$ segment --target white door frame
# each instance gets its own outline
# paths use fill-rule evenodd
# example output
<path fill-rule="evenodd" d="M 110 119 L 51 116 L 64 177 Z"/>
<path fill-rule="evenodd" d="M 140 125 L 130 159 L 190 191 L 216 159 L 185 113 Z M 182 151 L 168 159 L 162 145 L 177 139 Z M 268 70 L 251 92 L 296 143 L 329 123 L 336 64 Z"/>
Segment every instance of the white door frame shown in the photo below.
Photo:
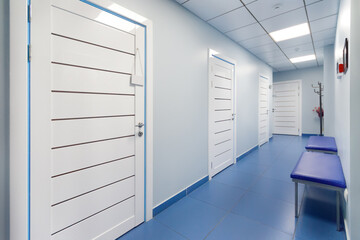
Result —
<path fill-rule="evenodd" d="M 30 25 L 28 21 L 30 11 L 28 11 L 28 1 L 10 1 L 10 39 L 11 43 L 10 50 L 10 232 L 11 240 L 25 239 L 30 240 L 30 212 L 29 208 L 30 204 L 29 196 L 30 192 L 29 176 L 30 170 L 30 156 L 29 152 L 30 146 L 29 118 L 31 109 L 29 107 L 30 66 L 28 59 Z M 145 106 L 146 110 L 145 155 L 145 195 L 144 204 L 146 208 L 145 215 L 147 221 L 152 220 L 153 204 L 153 26 L 151 21 L 109 0 L 81 0 L 81 1 L 129 21 L 145 29 L 146 67 L 145 77 L 146 95 L 146 102 Z"/>
<path fill-rule="evenodd" d="M 284 81 L 274 82 L 273 85 L 285 83 L 292 83 L 297 82 L 299 85 L 299 118 L 298 120 L 299 124 L 299 136 L 302 136 L 302 81 L 301 79 L 299 80 L 292 80 Z M 273 107 L 275 106 L 274 103 L 274 96 L 273 99 Z M 273 115 L 273 119 L 275 117 L 274 113 Z"/>
<path fill-rule="evenodd" d="M 269 77 L 266 76 L 262 74 L 259 74 L 259 78 L 258 97 L 258 134 L 258 146 L 260 146 L 268 142 L 269 142 L 270 134 L 270 89 L 269 87 L 268 90 L 268 107 L 267 105 L 268 110 L 267 127 L 267 141 L 263 142 L 265 143 L 260 143 L 260 78 L 266 79 L 268 82 L 268 86 L 270 87 L 270 81 Z"/>
<path fill-rule="evenodd" d="M 210 93 L 211 89 L 210 77 L 211 75 L 211 64 L 210 59 L 212 58 L 216 58 L 230 64 L 234 66 L 234 70 L 233 75 L 234 73 L 233 88 L 233 112 L 234 116 L 233 127 L 233 162 L 235 165 L 236 161 L 236 148 L 237 138 L 236 140 L 237 134 L 237 120 L 236 105 L 237 107 L 236 100 L 237 92 L 236 85 L 237 87 L 236 80 L 236 62 L 235 60 L 223 55 L 218 52 L 214 50 L 209 48 L 208 51 L 208 94 Z M 212 178 L 211 173 L 211 166 L 210 149 L 211 145 L 209 135 L 208 137 L 208 172 L 209 180 L 213 179 Z M 211 102 L 210 95 L 208 97 L 208 135 L 210 132 L 211 121 L 210 114 L 210 100 Z"/>

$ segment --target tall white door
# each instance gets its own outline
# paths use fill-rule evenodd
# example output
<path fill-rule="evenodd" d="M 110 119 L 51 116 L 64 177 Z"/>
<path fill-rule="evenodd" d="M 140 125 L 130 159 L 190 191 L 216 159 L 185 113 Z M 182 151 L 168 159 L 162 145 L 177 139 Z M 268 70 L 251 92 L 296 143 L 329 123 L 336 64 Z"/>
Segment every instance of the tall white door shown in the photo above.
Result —
<path fill-rule="evenodd" d="M 209 68 L 209 173 L 211 177 L 235 162 L 234 154 L 234 121 L 235 117 L 234 110 L 234 65 L 233 65 L 218 58 L 210 57 Z"/>
<path fill-rule="evenodd" d="M 32 0 L 31 39 L 31 56 L 30 109 L 31 147 L 30 228 L 31 240 L 48 239 L 63 240 L 115 239 L 144 221 L 144 135 L 144 88 L 142 83 L 144 79 L 144 29 L 116 16 L 83 2 L 75 0 L 56 0 L 48 1 Z M 132 84 L 131 78 L 136 75 L 137 85 Z"/>
<path fill-rule="evenodd" d="M 274 115 L 274 126 L 273 133 L 276 134 L 297 135 L 301 135 L 301 81 L 294 80 L 296 81 L 290 81 L 274 83 L 274 87 L 273 91 L 274 97 L 273 96 Z"/>
<path fill-rule="evenodd" d="M 259 82 L 259 125 L 258 123 L 259 129 L 259 145 L 261 145 L 269 141 L 269 82 L 268 78 L 261 76 L 260 75 Z"/>

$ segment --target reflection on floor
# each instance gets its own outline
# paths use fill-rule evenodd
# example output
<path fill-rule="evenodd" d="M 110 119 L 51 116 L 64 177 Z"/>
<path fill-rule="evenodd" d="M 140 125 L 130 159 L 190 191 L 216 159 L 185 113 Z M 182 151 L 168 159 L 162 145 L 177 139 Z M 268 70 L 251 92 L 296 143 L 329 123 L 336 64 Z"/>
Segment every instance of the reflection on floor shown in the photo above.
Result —
<path fill-rule="evenodd" d="M 298 221 L 294 216 L 294 185 L 290 178 L 290 174 L 304 148 L 308 137 L 282 136 L 273 136 L 271 141 L 242 159 L 236 164 L 221 172 L 210 181 L 156 216 L 153 220 L 139 226 L 122 237 L 118 240 L 133 240 L 144 239 L 149 240 L 196 239 L 208 239 L 229 240 L 233 239 L 258 240 L 288 240 L 292 239 L 301 240 L 330 240 L 345 239 L 345 233 L 336 231 L 335 192 L 309 187 L 300 186 L 299 196 L 302 196 L 302 204 Z"/>

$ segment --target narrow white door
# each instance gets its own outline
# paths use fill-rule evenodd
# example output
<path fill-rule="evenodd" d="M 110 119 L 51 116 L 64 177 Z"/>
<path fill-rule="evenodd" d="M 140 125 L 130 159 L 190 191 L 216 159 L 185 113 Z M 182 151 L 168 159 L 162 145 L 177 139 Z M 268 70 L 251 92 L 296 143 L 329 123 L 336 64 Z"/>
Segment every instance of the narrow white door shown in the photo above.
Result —
<path fill-rule="evenodd" d="M 273 91 L 274 97 L 273 96 L 274 104 L 273 102 L 274 110 L 274 126 L 273 133 L 276 134 L 297 135 L 301 135 L 301 81 L 294 80 L 296 81 L 290 81 L 274 83 L 274 87 Z"/>
<path fill-rule="evenodd" d="M 234 65 L 215 57 L 210 57 L 209 60 L 209 175 L 211 177 L 235 162 L 234 154 L 234 96 Z"/>
<path fill-rule="evenodd" d="M 31 119 L 31 149 L 30 232 L 32 240 L 42 239 L 67 240 L 115 239 L 144 221 L 144 135 L 144 88 L 142 84 L 136 85 L 131 83 L 131 75 L 137 75 L 137 80 L 144 81 L 144 29 L 116 16 L 83 2 L 74 0 L 56 0 L 48 1 L 32 0 L 31 36 L 31 105 L 30 109 Z"/>
<path fill-rule="evenodd" d="M 261 145 L 269 141 L 269 82 L 268 78 L 261 76 L 260 75 L 259 82 L 259 125 L 259 131 L 259 145 Z"/>

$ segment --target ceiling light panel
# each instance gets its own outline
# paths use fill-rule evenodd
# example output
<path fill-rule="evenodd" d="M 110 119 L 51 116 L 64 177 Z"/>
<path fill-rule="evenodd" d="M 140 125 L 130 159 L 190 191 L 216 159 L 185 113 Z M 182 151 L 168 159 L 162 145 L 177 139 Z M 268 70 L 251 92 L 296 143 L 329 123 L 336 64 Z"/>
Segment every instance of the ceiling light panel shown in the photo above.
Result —
<path fill-rule="evenodd" d="M 303 23 L 301 24 L 300 24 L 290 27 L 276 31 L 270 33 L 270 36 L 275 40 L 273 41 L 279 42 L 303 36 L 310 34 L 310 31 L 308 23 Z"/>
<path fill-rule="evenodd" d="M 297 63 L 309 61 L 315 60 L 316 58 L 314 54 L 310 54 L 312 55 L 301 56 L 301 57 L 292 58 L 289 60 L 293 63 Z"/>

